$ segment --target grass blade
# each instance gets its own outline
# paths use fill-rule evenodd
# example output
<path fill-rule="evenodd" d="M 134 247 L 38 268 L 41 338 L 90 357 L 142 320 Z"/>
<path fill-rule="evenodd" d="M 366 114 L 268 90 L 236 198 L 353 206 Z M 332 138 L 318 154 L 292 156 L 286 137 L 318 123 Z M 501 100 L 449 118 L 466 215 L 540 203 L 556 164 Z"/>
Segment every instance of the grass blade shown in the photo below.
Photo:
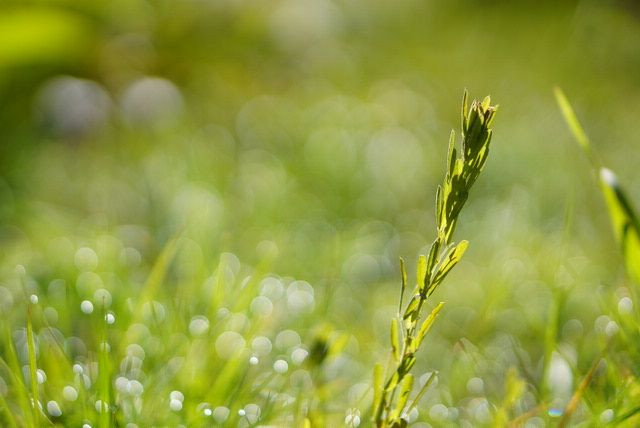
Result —
<path fill-rule="evenodd" d="M 376 415 L 377 411 L 383 393 L 384 371 L 383 364 L 378 363 L 374 366 L 373 387 L 373 414 Z"/>
<path fill-rule="evenodd" d="M 18 399 L 18 403 L 22 411 L 22 415 L 26 426 L 34 426 L 32 406 L 31 405 L 28 389 L 24 382 L 21 372 L 16 351 L 12 339 L 8 325 L 5 331 L 5 340 L 6 346 L 5 350 L 8 355 L 8 362 L 5 362 L 0 356 L 0 364 L 4 367 L 6 372 L 10 378 L 12 384 L 16 389 L 15 394 Z"/>
<path fill-rule="evenodd" d="M 558 424 L 558 428 L 566 427 L 570 420 L 572 415 L 576 409 L 583 395 L 593 378 L 595 374 L 597 368 L 602 360 L 602 356 L 593 363 L 590 369 L 586 375 L 581 382 L 579 386 L 572 396 L 569 402 L 565 408 L 563 414 L 562 418 Z"/>
<path fill-rule="evenodd" d="M 574 111 L 561 89 L 556 87 L 554 91 L 558 103 L 566 122 L 574 137 L 589 159 L 597 176 L 609 213 L 616 238 L 622 250 L 627 270 L 631 277 L 640 284 L 640 223 L 633 207 L 614 174 L 611 170 L 601 167 L 586 135 L 576 116 Z"/>
<path fill-rule="evenodd" d="M 110 370 L 109 345 L 107 339 L 107 324 L 105 318 L 105 314 L 101 312 L 101 328 L 99 348 L 98 371 L 98 395 L 101 402 L 99 417 L 99 426 L 102 428 L 108 428 L 110 425 Z"/>
<path fill-rule="evenodd" d="M 613 424 L 619 424 L 627 420 L 640 413 L 640 406 L 638 406 L 622 415 L 613 422 Z"/>
<path fill-rule="evenodd" d="M 31 395 L 32 402 L 31 406 L 33 410 L 33 420 L 35 426 L 39 426 L 40 415 L 39 402 L 39 390 L 37 376 L 36 352 L 31 315 L 31 309 L 29 305 L 27 309 L 27 344 L 29 368 L 30 377 Z"/>
<path fill-rule="evenodd" d="M 432 383 L 436 379 L 437 373 L 436 371 L 432 372 L 427 380 L 411 403 L 408 408 L 408 411 L 410 411 L 417 406 L 417 405 L 419 401 Z"/>
<path fill-rule="evenodd" d="M 10 410 L 8 405 L 2 393 L 0 393 L 0 409 L 2 410 L 5 415 L 6 420 L 8 423 L 10 427 L 16 427 L 18 426 L 13 414 Z"/>
<path fill-rule="evenodd" d="M 554 93 L 557 103 L 572 134 L 594 167 L 598 167 L 598 164 L 593 153 L 590 142 L 572 107 L 564 93 L 559 87 L 554 87 Z"/>
<path fill-rule="evenodd" d="M 627 269 L 631 277 L 638 283 L 640 283 L 640 224 L 634 210 L 625 193 L 622 189 L 614 173 L 608 169 L 602 168 L 600 171 L 600 183 L 602 192 L 606 201 L 614 233 L 621 248 Z"/>

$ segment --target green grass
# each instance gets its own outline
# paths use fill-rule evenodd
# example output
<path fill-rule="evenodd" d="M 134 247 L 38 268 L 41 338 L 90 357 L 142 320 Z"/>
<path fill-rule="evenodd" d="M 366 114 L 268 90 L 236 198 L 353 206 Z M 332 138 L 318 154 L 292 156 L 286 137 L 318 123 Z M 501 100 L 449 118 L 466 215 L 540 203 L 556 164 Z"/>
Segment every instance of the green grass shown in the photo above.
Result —
<path fill-rule="evenodd" d="M 343 0 L 174 2 L 57 2 L 49 4 L 28 0 L 0 5 L 0 426 L 176 426 L 257 425 L 296 426 L 368 426 L 396 357 L 404 358 L 401 313 L 413 299 L 413 285 L 423 283 L 434 227 L 442 222 L 431 206 L 447 159 L 448 130 L 460 127 L 458 94 L 463 87 L 501 101 L 500 113 L 488 163 L 465 205 L 455 233 L 471 242 L 460 262 L 423 305 L 422 322 L 438 301 L 446 301 L 418 351 L 410 374 L 396 390 L 411 426 L 637 426 L 639 421 L 637 212 L 639 116 L 637 75 L 640 22 L 632 1 L 510 2 Z M 552 88 L 563 87 L 576 111 L 561 95 L 557 104 Z M 405 294 L 398 299 L 399 277 Z"/>

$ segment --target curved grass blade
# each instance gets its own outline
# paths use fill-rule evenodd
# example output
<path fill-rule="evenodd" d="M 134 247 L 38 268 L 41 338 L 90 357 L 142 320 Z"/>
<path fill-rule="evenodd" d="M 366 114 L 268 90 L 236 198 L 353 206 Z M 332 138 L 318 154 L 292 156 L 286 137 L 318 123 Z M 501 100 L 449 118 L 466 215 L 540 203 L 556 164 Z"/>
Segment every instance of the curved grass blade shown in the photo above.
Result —
<path fill-rule="evenodd" d="M 600 184 L 608 209 L 615 236 L 620 246 L 628 272 L 635 281 L 640 284 L 640 224 L 633 208 L 626 195 L 620 186 L 618 181 L 614 173 L 603 167 L 600 171 Z"/>
<path fill-rule="evenodd" d="M 31 399 L 32 401 L 31 406 L 33 410 L 33 416 L 34 426 L 39 426 L 40 417 L 39 400 L 39 390 L 37 376 L 36 352 L 31 315 L 31 308 L 28 306 L 27 315 L 27 343 L 28 357 L 31 392 Z"/>
<path fill-rule="evenodd" d="M 599 165 L 592 150 L 590 142 L 572 107 L 564 93 L 559 87 L 554 87 L 554 93 L 557 103 L 572 134 L 594 167 L 595 169 Z"/>
<path fill-rule="evenodd" d="M 603 361 L 602 357 L 599 357 L 592 365 L 590 369 L 586 375 L 581 382 L 577 389 L 572 396 L 569 402 L 565 408 L 563 414 L 562 418 L 558 424 L 558 428 L 565 427 L 570 421 L 572 415 L 576 409 L 584 393 L 591 382 L 595 374 L 596 370 L 599 365 L 601 361 Z"/>
<path fill-rule="evenodd" d="M 640 285 L 640 223 L 633 207 L 618 181 L 614 173 L 610 170 L 601 166 L 587 136 L 578 120 L 572 107 L 561 89 L 556 87 L 554 91 L 557 101 L 566 122 L 574 137 L 589 159 L 596 175 L 608 209 L 615 236 L 621 248 L 628 273 Z"/>

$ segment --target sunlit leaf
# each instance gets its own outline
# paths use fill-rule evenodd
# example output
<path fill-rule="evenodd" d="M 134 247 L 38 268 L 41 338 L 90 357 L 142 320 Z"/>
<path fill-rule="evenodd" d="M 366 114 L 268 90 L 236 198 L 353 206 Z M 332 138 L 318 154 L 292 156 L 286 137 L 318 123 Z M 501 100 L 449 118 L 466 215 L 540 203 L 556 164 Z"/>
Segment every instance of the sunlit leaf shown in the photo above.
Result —
<path fill-rule="evenodd" d="M 402 415 L 403 410 L 404 410 L 412 390 L 413 384 L 413 375 L 407 374 L 404 378 L 401 386 L 400 393 L 395 409 L 395 415 Z"/>
<path fill-rule="evenodd" d="M 614 234 L 621 248 L 628 273 L 636 282 L 640 283 L 640 223 L 629 199 L 626 195 L 613 172 L 606 168 L 601 168 L 596 155 L 585 132 L 568 100 L 560 88 L 555 87 L 554 91 L 558 105 L 572 134 L 589 159 L 597 175 L 604 198 L 606 203 L 613 228 Z"/>
<path fill-rule="evenodd" d="M 429 315 L 423 322 L 420 328 L 416 342 L 417 344 L 418 347 L 430 329 L 438 315 L 445 303 L 441 301 L 432 311 Z"/>
<path fill-rule="evenodd" d="M 382 364 L 378 363 L 374 366 L 373 385 L 373 408 L 375 414 L 376 412 L 383 394 L 384 370 Z"/>
<path fill-rule="evenodd" d="M 403 302 L 404 296 L 406 289 L 408 280 L 407 279 L 407 275 L 405 263 L 404 259 L 400 256 L 400 265 L 402 282 L 401 283 L 401 291 L 400 295 L 399 308 L 398 310 L 399 314 L 402 313 Z"/>
<path fill-rule="evenodd" d="M 390 335 L 391 339 L 392 353 L 396 361 L 400 362 L 400 344 L 398 330 L 398 322 L 396 318 L 392 318 L 391 325 L 391 330 Z"/>
<path fill-rule="evenodd" d="M 468 246 L 468 241 L 464 240 L 454 246 L 451 246 L 444 254 L 432 275 L 430 282 L 430 286 L 428 290 L 429 295 L 433 293 L 437 287 L 451 270 L 461 259 Z"/>
<path fill-rule="evenodd" d="M 640 283 L 640 229 L 638 219 L 628 199 L 620 186 L 614 173 L 603 167 L 600 171 L 600 185 L 607 205 L 615 236 L 621 248 L 626 266 L 630 275 L 636 282 Z"/>
<path fill-rule="evenodd" d="M 591 161 L 593 158 L 590 142 L 579 121 L 573 109 L 565 95 L 559 87 L 555 87 L 554 92 L 557 102 L 568 126 L 574 137 Z"/>

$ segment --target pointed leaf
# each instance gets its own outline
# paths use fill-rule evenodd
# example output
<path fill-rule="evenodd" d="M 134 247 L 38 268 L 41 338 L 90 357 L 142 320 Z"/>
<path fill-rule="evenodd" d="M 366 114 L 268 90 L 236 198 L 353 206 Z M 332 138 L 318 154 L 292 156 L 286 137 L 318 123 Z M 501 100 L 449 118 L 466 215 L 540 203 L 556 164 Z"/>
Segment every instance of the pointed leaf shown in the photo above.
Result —
<path fill-rule="evenodd" d="M 442 281 L 450 271 L 459 261 L 462 257 L 468 246 L 468 241 L 464 240 L 456 245 L 449 248 L 443 256 L 434 273 L 430 282 L 431 284 L 427 294 L 432 294 L 435 289 Z"/>
<path fill-rule="evenodd" d="M 395 389 L 398 383 L 399 376 L 397 371 L 393 373 L 393 374 L 387 383 L 385 390 L 387 391 L 391 391 Z"/>
<path fill-rule="evenodd" d="M 483 100 L 481 104 L 481 109 L 483 112 L 488 110 L 490 106 L 491 100 L 490 96 L 486 96 Z"/>
<path fill-rule="evenodd" d="M 628 199 L 620 186 L 614 173 L 603 167 L 600 171 L 600 182 L 602 191 L 606 201 L 615 236 L 621 247 L 627 269 L 630 275 L 636 282 L 640 283 L 640 228 L 637 216 Z"/>
<path fill-rule="evenodd" d="M 39 388 L 37 378 L 36 352 L 35 345 L 31 316 L 31 309 L 29 306 L 27 314 L 27 341 L 28 363 L 31 387 L 31 393 L 33 413 L 33 419 L 37 427 L 39 425 L 40 411 L 35 403 L 39 403 Z"/>
<path fill-rule="evenodd" d="M 440 222 L 440 218 L 443 216 L 444 204 L 442 192 L 442 187 L 439 185 L 436 190 L 436 219 L 439 223 Z"/>
<path fill-rule="evenodd" d="M 382 398 L 383 390 L 383 383 L 384 369 L 381 363 L 376 363 L 374 367 L 373 384 L 373 413 L 375 414 Z"/>
<path fill-rule="evenodd" d="M 452 130 L 450 134 L 448 153 L 448 164 L 447 162 L 448 169 L 447 176 L 450 177 L 453 175 L 454 171 L 455 161 L 457 157 L 457 152 L 455 146 L 455 131 Z"/>
<path fill-rule="evenodd" d="M 404 294 L 406 290 L 407 282 L 407 275 L 405 263 L 404 259 L 400 256 L 400 265 L 402 281 L 401 286 L 401 290 L 399 306 L 398 313 L 400 314 L 402 313 L 403 299 Z"/>
<path fill-rule="evenodd" d="M 398 320 L 394 317 L 391 322 L 391 339 L 392 353 L 395 359 L 398 363 L 400 360 L 400 351 L 401 353 L 400 344 L 398 330 Z"/>
<path fill-rule="evenodd" d="M 402 384 L 398 400 L 396 404 L 395 415 L 401 415 L 406 405 L 413 386 L 413 375 L 407 374 L 404 378 Z"/>
<path fill-rule="evenodd" d="M 427 380 L 421 388 L 419 392 L 413 400 L 411 404 L 409 406 L 407 410 L 410 411 L 417 405 L 419 401 L 432 383 L 436 379 L 437 373 L 436 371 L 433 371 Z"/>
<path fill-rule="evenodd" d="M 419 347 L 422 341 L 430 329 L 439 313 L 443 307 L 445 303 L 441 301 L 432 311 L 422 324 L 419 331 L 416 347 Z"/>
<path fill-rule="evenodd" d="M 416 288 L 419 292 L 423 291 L 427 283 L 427 259 L 424 255 L 420 255 L 418 260 L 416 276 Z"/>
<path fill-rule="evenodd" d="M 427 272 L 432 272 L 437 260 L 438 253 L 440 249 L 440 241 L 437 239 L 435 239 L 430 248 L 429 254 L 427 260 Z"/>
<path fill-rule="evenodd" d="M 405 321 L 405 328 L 410 329 L 416 321 L 414 321 L 417 317 L 416 313 L 419 307 L 420 303 L 420 295 L 416 293 L 412 298 L 403 316 L 403 320 Z"/>
<path fill-rule="evenodd" d="M 558 86 L 554 90 L 557 103 L 572 134 L 583 150 L 589 159 L 593 162 L 594 160 L 589 140 L 580 123 L 572 107 L 563 92 Z"/>
<path fill-rule="evenodd" d="M 462 125 L 461 123 L 463 133 L 464 133 L 468 126 L 468 91 L 465 89 L 463 93 L 462 108 Z"/>

